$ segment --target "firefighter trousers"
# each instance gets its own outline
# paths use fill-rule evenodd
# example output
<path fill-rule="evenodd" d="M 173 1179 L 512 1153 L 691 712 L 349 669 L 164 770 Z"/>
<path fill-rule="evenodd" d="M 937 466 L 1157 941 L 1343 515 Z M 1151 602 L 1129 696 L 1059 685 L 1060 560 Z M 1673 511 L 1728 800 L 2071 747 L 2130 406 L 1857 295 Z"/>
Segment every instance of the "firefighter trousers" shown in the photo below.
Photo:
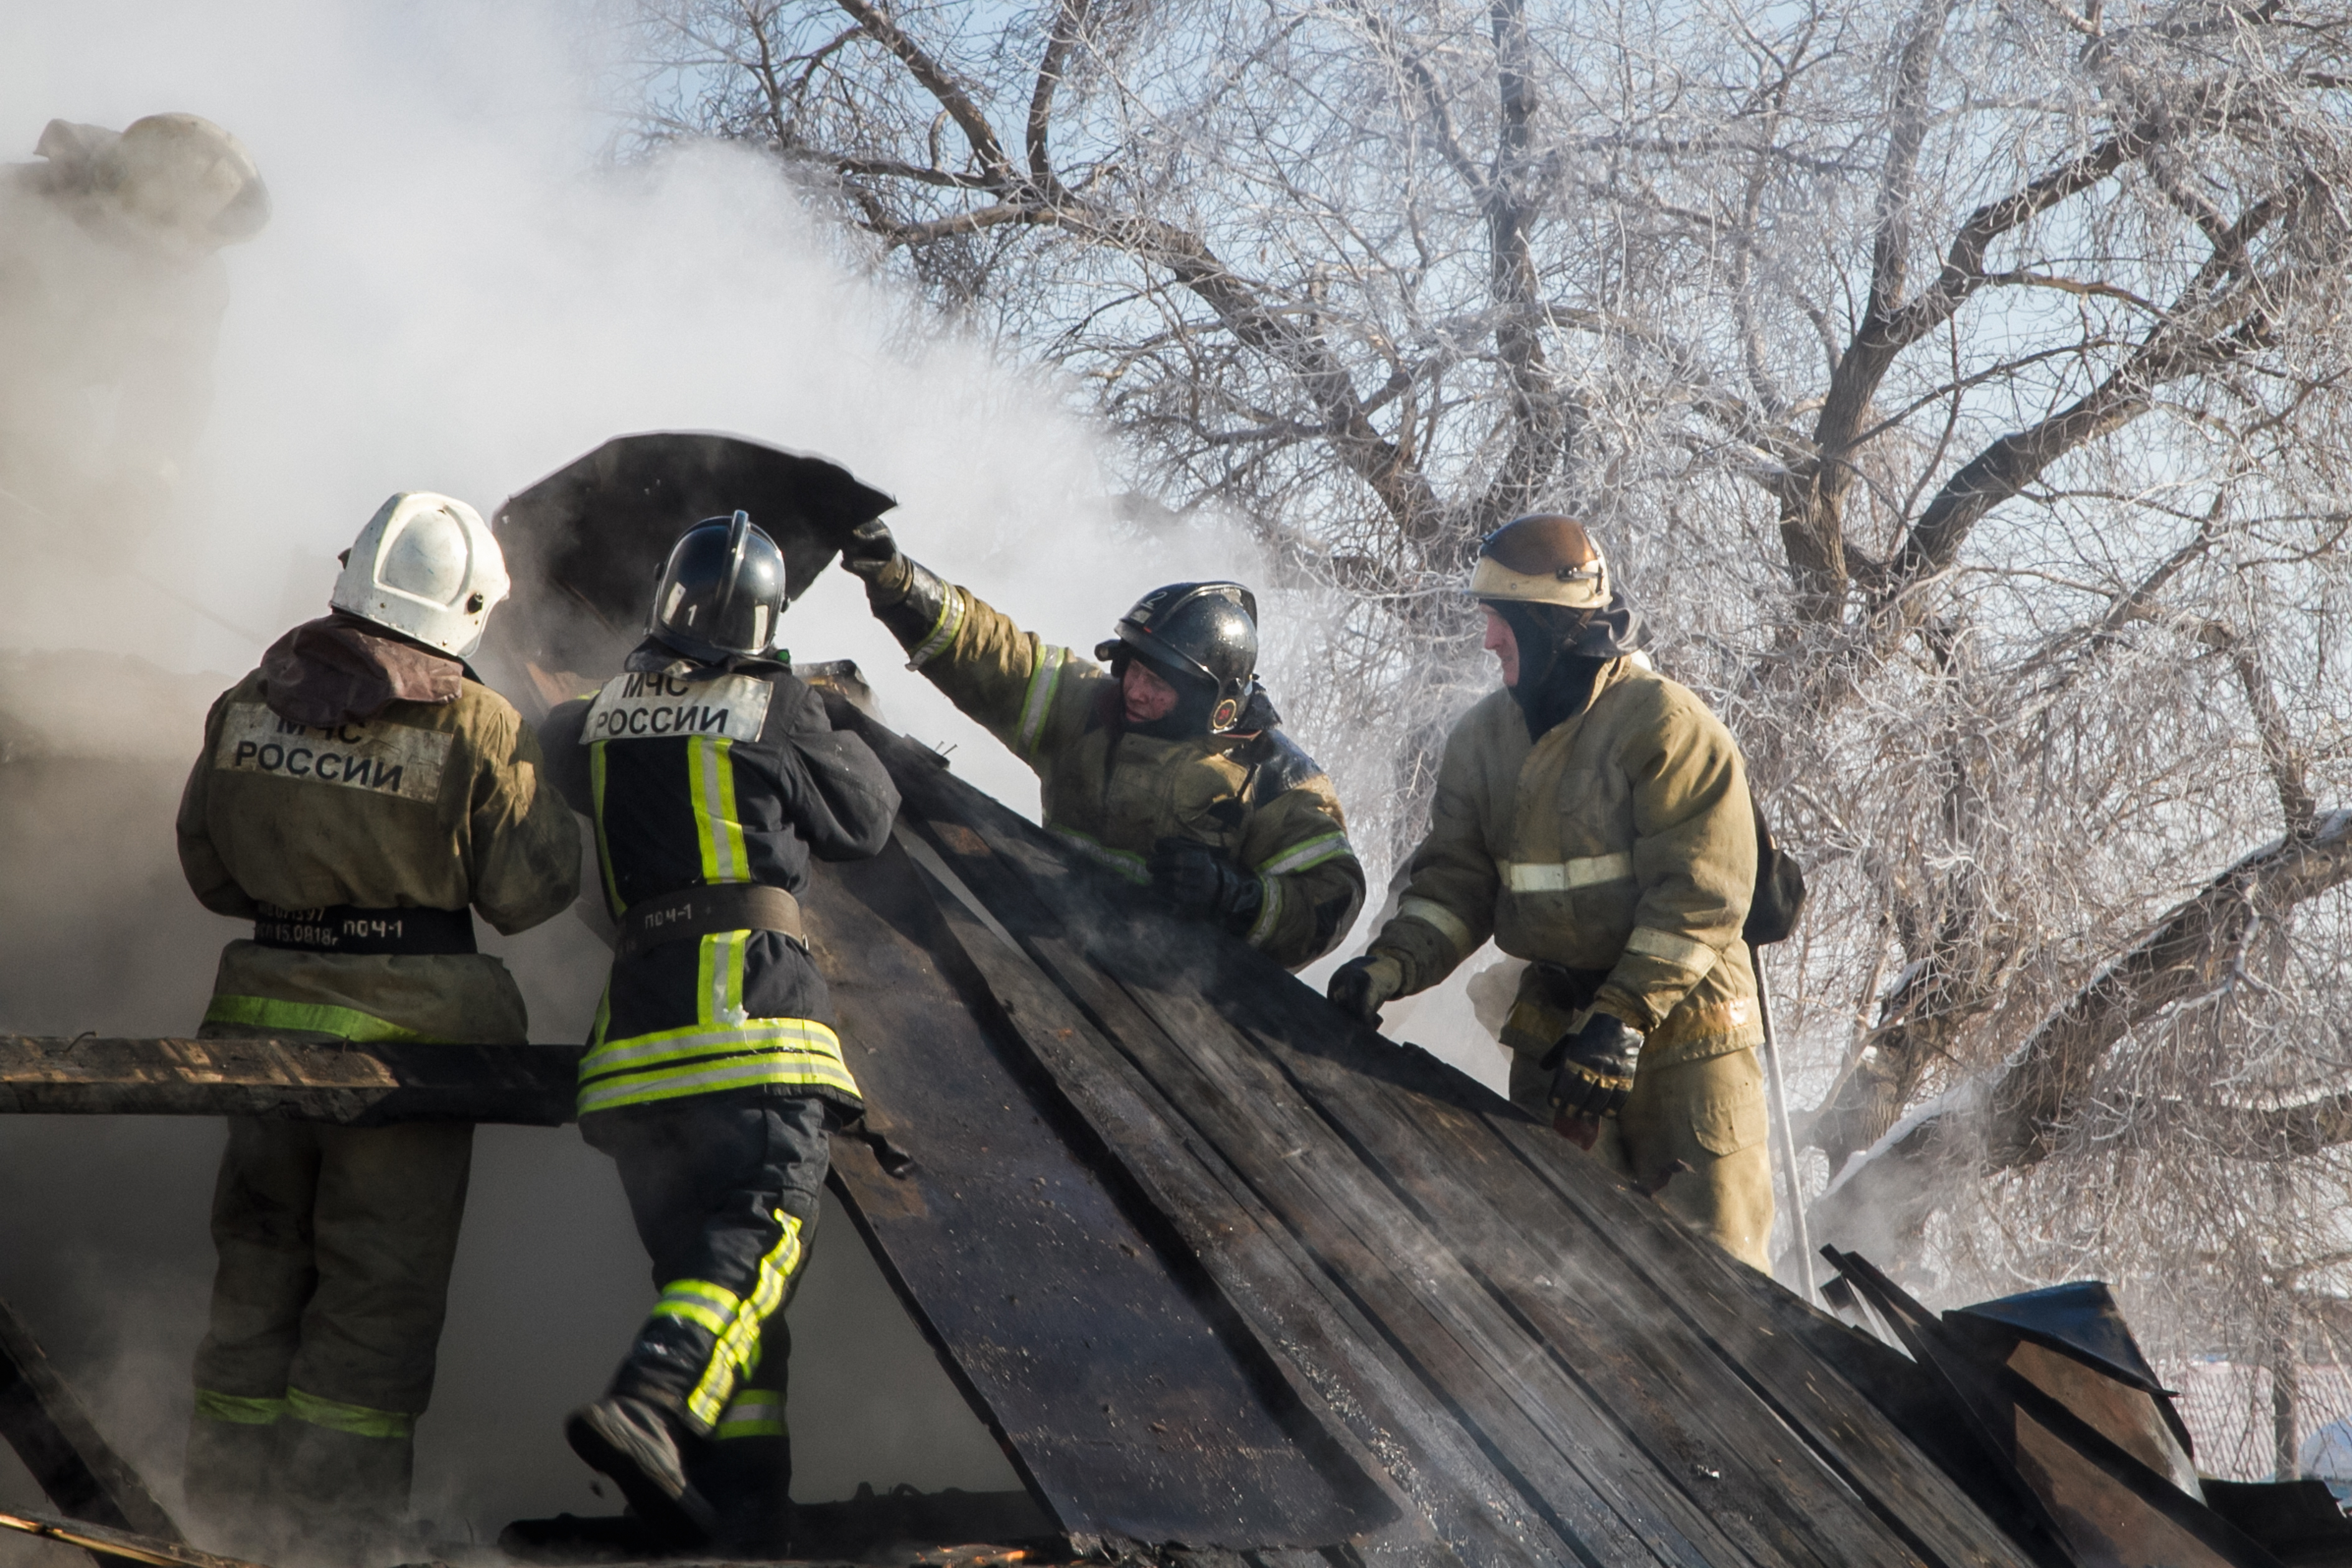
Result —
<path fill-rule="evenodd" d="M 248 1539 L 264 1519 L 302 1533 L 368 1534 L 395 1529 L 407 1510 L 415 1420 L 427 1407 L 470 1170 L 473 1125 L 436 1121 L 363 1129 L 294 1121 L 233 1117 L 214 1195 L 212 1231 L 218 1256 L 208 1330 L 194 1359 L 195 1406 L 185 1479 L 193 1510 Z"/>
<path fill-rule="evenodd" d="M 728 1539 L 748 1541 L 780 1538 L 789 1523 L 790 1442 L 784 1415 L 790 1337 L 783 1312 L 803 1273 L 813 1242 L 829 1158 L 827 1103 L 815 1098 L 751 1091 L 679 1099 L 583 1117 L 583 1138 L 614 1161 L 660 1296 L 613 1379 L 610 1393 L 651 1402 L 674 1415 L 689 1432 L 686 1459 L 696 1485 L 719 1511 Z"/>
<path fill-rule="evenodd" d="M 1591 1152 L 1621 1175 L 1656 1190 L 1658 1203 L 1679 1220 L 1745 1264 L 1769 1273 L 1768 1243 L 1775 1210 L 1762 1074 L 1756 1050 L 1746 1047 L 1719 1056 L 1638 1068 L 1630 1098 L 1616 1117 L 1607 1119 Z M 1531 1055 L 1513 1055 L 1509 1095 L 1515 1102 L 1549 1121 L 1553 1114 L 1548 1100 L 1551 1078 Z"/>

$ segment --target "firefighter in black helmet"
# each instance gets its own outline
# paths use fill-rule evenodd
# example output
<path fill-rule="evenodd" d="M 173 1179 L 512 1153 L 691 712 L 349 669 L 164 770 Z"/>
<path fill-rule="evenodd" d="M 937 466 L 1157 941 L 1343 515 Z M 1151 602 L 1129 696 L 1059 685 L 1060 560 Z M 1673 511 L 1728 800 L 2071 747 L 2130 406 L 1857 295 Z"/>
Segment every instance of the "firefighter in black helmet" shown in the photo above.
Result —
<path fill-rule="evenodd" d="M 875 519 L 842 539 L 843 566 L 866 582 L 870 606 L 909 652 L 910 663 L 1040 774 L 1045 826 L 1116 875 L 1153 888 L 1182 912 L 1222 926 L 1293 970 L 1327 952 L 1350 927 L 1364 897 L 1365 876 L 1346 838 L 1343 811 L 1321 767 L 1279 729 L 1279 717 L 1256 679 L 1256 605 L 1248 589 L 1231 582 L 1176 583 L 1141 597 L 1088 660 L 1024 630 L 967 590 L 950 584 L 903 554 L 886 524 Z"/>
<path fill-rule="evenodd" d="M 572 1414 L 566 1437 L 672 1546 L 715 1544 L 772 1556 L 788 1544 L 790 1447 L 782 1418 L 789 1337 L 781 1314 L 808 1259 L 828 1162 L 827 1130 L 862 1109 L 858 1089 L 842 1058 L 826 988 L 811 958 L 795 895 L 806 886 L 810 858 L 865 858 L 881 849 L 898 809 L 898 792 L 862 738 L 833 729 L 822 702 L 773 645 L 787 593 L 783 559 L 770 537 L 741 513 L 697 524 L 675 544 L 658 583 L 646 639 L 595 697 L 558 707 L 545 727 L 554 782 L 594 826 L 605 895 L 621 931 L 608 984 L 580 1071 L 578 1113 L 584 1139 L 614 1158 L 661 1295 L 602 1398 Z"/>

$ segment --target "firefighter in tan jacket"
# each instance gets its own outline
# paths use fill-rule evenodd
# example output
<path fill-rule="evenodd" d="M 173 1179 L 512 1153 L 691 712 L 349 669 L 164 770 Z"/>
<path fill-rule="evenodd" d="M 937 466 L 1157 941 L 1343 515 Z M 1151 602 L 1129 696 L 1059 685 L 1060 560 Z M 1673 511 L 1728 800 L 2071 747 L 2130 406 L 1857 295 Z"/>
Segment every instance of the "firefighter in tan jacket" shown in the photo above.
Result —
<path fill-rule="evenodd" d="M 476 950 L 473 910 L 505 933 L 539 924 L 569 907 L 578 890 L 580 846 L 572 813 L 547 783 L 539 742 L 510 704 L 473 679 L 465 663 L 508 582 L 495 539 L 466 503 L 419 491 L 389 500 L 358 537 L 325 616 L 291 630 L 212 709 L 177 817 L 179 852 L 190 888 L 208 910 L 253 921 L 253 937 L 226 945 L 202 1029 L 204 1036 L 505 1045 L 528 1041 L 524 1001 L 502 963 Z M 197 1352 L 185 1492 L 206 1522 L 256 1545 L 272 1545 L 271 1526 L 291 1527 L 327 1552 L 379 1550 L 407 1508 L 414 1423 L 426 1406 L 468 1176 L 473 1129 L 467 1122 L 412 1122 L 371 1128 L 233 1117 L 212 1207 L 218 1259 L 208 1332 Z"/>
<path fill-rule="evenodd" d="M 1529 961 L 1502 1036 L 1512 1053 L 1511 1095 L 1660 1198 L 1664 1207 L 1739 1259 L 1763 1270 L 1772 1211 L 1756 984 L 1742 931 L 1757 875 L 1757 835 L 1742 757 L 1726 728 L 1690 690 L 1653 672 L 1635 654 L 1636 622 L 1584 528 L 1564 516 L 1528 516 L 1486 541 L 1470 585 L 1488 614 L 1487 648 L 1497 653 L 1506 687 L 1476 704 L 1450 734 L 1437 784 L 1431 831 L 1413 856 L 1399 908 L 1363 955 L 1333 976 L 1331 1000 L 1372 1023 L 1384 1001 L 1436 984 L 1491 936 L 1503 952 Z"/>
<path fill-rule="evenodd" d="M 1173 584 L 1144 596 L 1094 652 L 1108 669 L 1023 630 L 966 589 L 950 585 L 902 554 L 886 524 L 871 520 L 842 542 L 843 566 L 867 582 L 870 605 L 909 652 L 909 663 L 1040 774 L 1045 826 L 1117 876 L 1155 889 L 1182 913 L 1221 926 L 1294 971 L 1329 951 L 1351 926 L 1364 897 L 1365 875 L 1347 839 L 1343 811 L 1322 768 L 1278 728 L 1279 718 L 1255 678 L 1257 647 L 1255 598 L 1236 583 Z"/>

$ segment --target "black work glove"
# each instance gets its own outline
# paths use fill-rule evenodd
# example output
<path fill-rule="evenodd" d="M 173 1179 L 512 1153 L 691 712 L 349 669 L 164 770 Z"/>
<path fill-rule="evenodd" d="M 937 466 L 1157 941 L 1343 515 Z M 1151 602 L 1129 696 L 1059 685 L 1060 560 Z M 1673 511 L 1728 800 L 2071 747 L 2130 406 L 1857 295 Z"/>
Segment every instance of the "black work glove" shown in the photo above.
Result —
<path fill-rule="evenodd" d="M 1196 840 L 1172 836 L 1158 839 L 1146 864 L 1155 889 L 1181 912 L 1198 919 L 1217 921 L 1234 931 L 1245 931 L 1260 912 L 1263 890 L 1257 879 L 1236 867 L 1214 847 Z"/>
<path fill-rule="evenodd" d="M 1643 1036 L 1614 1016 L 1595 1010 L 1579 1031 L 1563 1037 L 1542 1060 L 1541 1067 L 1555 1070 L 1549 1100 L 1561 1112 L 1598 1119 L 1616 1114 L 1630 1095 Z"/>
<path fill-rule="evenodd" d="M 902 555 L 889 526 L 879 516 L 862 522 L 841 537 L 838 545 L 842 568 L 871 584 L 881 578 Z"/>
<path fill-rule="evenodd" d="M 1370 952 L 1340 966 L 1333 974 L 1327 987 L 1327 997 L 1334 1005 L 1373 1028 L 1380 1026 L 1381 1006 L 1402 990 L 1404 982 L 1403 967 L 1395 957 Z"/>

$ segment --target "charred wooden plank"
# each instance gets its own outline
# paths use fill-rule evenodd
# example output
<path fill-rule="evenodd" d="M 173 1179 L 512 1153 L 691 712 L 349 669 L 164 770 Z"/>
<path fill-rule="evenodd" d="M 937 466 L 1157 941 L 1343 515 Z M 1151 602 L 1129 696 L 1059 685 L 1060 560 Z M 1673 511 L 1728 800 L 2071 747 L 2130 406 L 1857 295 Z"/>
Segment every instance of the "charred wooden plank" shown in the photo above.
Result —
<path fill-rule="evenodd" d="M 1546 1526 L 1448 1414 L 1432 1407 L 1411 1367 L 1386 1343 L 1377 1324 L 1213 1152 L 1188 1138 L 1155 1089 L 1095 1035 L 1092 1024 L 1030 962 L 961 909 L 944 910 L 1035 1056 L 1119 1166 L 1178 1232 L 1228 1301 L 1270 1349 L 1303 1407 L 1322 1412 L 1333 1434 L 1412 1506 L 1415 1519 L 1357 1547 L 1365 1561 L 1445 1562 L 1451 1554 L 1475 1564 L 1535 1564 L 1557 1561 Z"/>
<path fill-rule="evenodd" d="M 1419 1053 L 1399 1054 L 1366 1073 L 1308 1044 L 1262 1037 L 1268 1051 L 1465 1258 L 1479 1278 L 1609 1409 L 1642 1413 L 1641 1429 L 1664 1470 L 1694 1479 L 1693 1492 L 1760 1522 L 1776 1515 L 1793 1539 L 1814 1534 L 1813 1523 L 1845 1517 L 1855 1496 L 1869 1504 L 1867 1518 L 1845 1521 L 1835 1532 L 1853 1541 L 1886 1531 L 1871 1558 L 1894 1562 L 1907 1554 L 1936 1563 L 2021 1568 L 2025 1560 L 1990 1531 L 1950 1531 L 1939 1521 L 1971 1508 L 1948 1484 L 1921 1496 L 1916 1483 L 1935 1473 L 1846 1388 L 1818 1389 L 1801 1410 L 1766 1392 L 1760 1363 L 1800 1359 L 1767 1329 L 1731 1356 L 1687 1314 L 1679 1285 L 1629 1262 L 1614 1244 L 1618 1232 L 1656 1223 L 1656 1209 L 1580 1156 L 1563 1155 L 1560 1174 L 1577 1184 L 1585 1205 L 1565 1205 L 1494 1131 L 1496 1123 L 1532 1125 L 1515 1109 Z M 1823 1415 L 1845 1432 L 1844 1448 L 1875 1438 L 1874 1449 L 1859 1469 L 1831 1444 L 1790 1445 L 1784 1437 Z M 1885 1507 L 1874 1496 L 1894 1487 L 1903 1506 Z M 1815 1384 L 1828 1381 L 1824 1365 L 1806 1356 Z"/>
<path fill-rule="evenodd" d="M 1358 1537 L 1396 1513 L 1356 1466 L 1316 1446 L 1314 1424 L 1287 1419 L 1262 1351 L 1210 1290 L 1184 1276 L 1190 1256 L 1146 1231 L 1158 1219 L 1081 1160 L 1003 1047 L 1001 1015 L 959 952 L 915 867 L 895 847 L 876 859 L 834 867 L 811 888 L 804 905 L 872 1124 L 915 1157 L 906 1176 L 887 1176 L 861 1146 L 839 1139 L 841 1186 L 858 1226 L 967 1393 L 1064 1529 L 1077 1536 L 1244 1545 L 1331 1544 Z"/>
<path fill-rule="evenodd" d="M 24 1511 L 0 1511 L 0 1529 L 82 1548 L 108 1568 L 252 1568 L 256 1565 L 199 1551 L 185 1544 L 174 1534 L 168 1537 L 68 1519 L 62 1520 Z"/>
<path fill-rule="evenodd" d="M 1485 1119 L 1566 1205 L 1598 1221 L 1594 1233 L 1622 1264 L 1656 1279 L 1674 1310 L 1874 1510 L 1917 1541 L 1919 1550 L 1949 1563 L 2012 1565 L 2050 1562 L 2036 1521 L 2012 1515 L 1992 1479 L 1957 1473 L 1940 1461 L 1957 1458 L 1942 1432 L 1914 1438 L 1862 1387 L 1874 1370 L 1874 1346 L 1846 1346 L 1850 1331 L 1767 1278 L 1693 1240 L 1672 1217 L 1652 1204 L 1615 1208 L 1605 1221 L 1591 1205 L 1591 1184 L 1577 1178 L 1583 1157 L 1547 1129 L 1506 1109 Z"/>
<path fill-rule="evenodd" d="M 325 1043 L 272 1038 L 121 1038 L 0 1036 L 0 1113 L 239 1115 L 304 1119 L 350 1125 L 377 1125 L 403 1121 L 455 1120 L 553 1126 L 570 1121 L 580 1047 Z"/>
<path fill-rule="evenodd" d="M 25 1325 L 5 1302 L 0 1302 L 0 1431 L 49 1500 L 68 1518 L 89 1525 L 131 1531 L 176 1546 L 184 1541 L 179 1530 L 134 1470 L 107 1443 Z M 99 1552 L 100 1562 L 110 1565 L 121 1562 L 120 1555 Z"/>
<path fill-rule="evenodd" d="M 1454 1321 L 1417 1274 L 1445 1255 L 1445 1246 L 1360 1187 L 1349 1195 L 1372 1201 L 1371 1211 L 1335 1212 L 1299 1173 L 1315 1163 L 1354 1163 L 1307 1130 L 1244 1125 L 1220 1085 L 1172 1067 L 1173 1049 L 1131 999 L 1060 947 L 1059 919 L 979 837 L 950 824 L 936 841 L 988 888 L 984 897 L 1054 973 L 974 940 L 971 949 L 1071 1099 L 1096 1110 L 1117 1150 L 1153 1184 L 1237 1302 L 1245 1303 L 1363 1444 L 1378 1452 L 1451 1548 L 1470 1562 L 1707 1563 L 1738 1561 L 1740 1554 L 1707 1512 L 1658 1489 L 1646 1460 L 1625 1450 L 1612 1422 L 1563 1384 L 1528 1387 L 1511 1369 L 1526 1357 L 1511 1329 L 1488 1314 L 1475 1325 Z M 1124 1077 L 1127 1104 L 1105 1090 Z"/>

